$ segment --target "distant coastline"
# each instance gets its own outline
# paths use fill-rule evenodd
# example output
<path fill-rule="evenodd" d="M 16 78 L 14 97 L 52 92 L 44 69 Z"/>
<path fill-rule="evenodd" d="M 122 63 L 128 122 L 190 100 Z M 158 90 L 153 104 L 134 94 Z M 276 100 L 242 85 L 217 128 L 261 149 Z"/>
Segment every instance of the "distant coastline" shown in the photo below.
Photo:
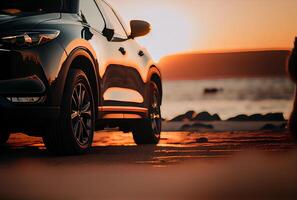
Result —
<path fill-rule="evenodd" d="M 267 50 L 255 51 L 250 50 L 246 51 L 242 51 L 234 52 L 236 51 L 224 52 L 202 52 L 184 53 L 166 56 L 161 59 L 159 63 L 162 70 L 164 79 L 167 80 L 192 80 L 211 79 L 234 78 L 264 77 L 279 77 L 286 76 L 286 70 L 285 70 L 288 57 L 290 54 L 290 50 Z"/>

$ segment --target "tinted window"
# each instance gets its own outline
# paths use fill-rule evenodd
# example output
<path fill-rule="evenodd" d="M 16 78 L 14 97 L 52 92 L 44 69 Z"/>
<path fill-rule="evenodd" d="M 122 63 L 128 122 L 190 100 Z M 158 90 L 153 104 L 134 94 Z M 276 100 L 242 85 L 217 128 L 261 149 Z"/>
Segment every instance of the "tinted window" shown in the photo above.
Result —
<path fill-rule="evenodd" d="M 117 10 L 113 9 L 113 10 L 118 18 L 120 22 L 123 26 L 124 29 L 129 36 L 131 33 L 131 29 L 129 25 L 128 27 L 125 21 L 121 16 L 121 15 L 118 14 Z"/>
<path fill-rule="evenodd" d="M 20 14 L 24 12 L 60 12 L 62 7 L 61 0 L 1 0 L 0 3 L 0 9 L 2 13 L 13 15 Z"/>
<path fill-rule="evenodd" d="M 90 26 L 95 29 L 101 32 L 104 29 L 105 25 L 102 15 L 97 6 L 97 5 L 94 0 L 80 0 L 80 4 L 79 6 L 80 12 L 82 12 Z"/>
<path fill-rule="evenodd" d="M 127 35 L 123 27 L 115 13 L 110 6 L 103 1 L 99 1 L 101 4 L 103 9 L 103 13 L 105 17 L 106 20 L 108 21 L 110 26 L 113 26 L 108 28 L 110 28 L 114 29 L 115 34 L 114 37 L 119 38 L 126 39 L 127 37 Z"/>

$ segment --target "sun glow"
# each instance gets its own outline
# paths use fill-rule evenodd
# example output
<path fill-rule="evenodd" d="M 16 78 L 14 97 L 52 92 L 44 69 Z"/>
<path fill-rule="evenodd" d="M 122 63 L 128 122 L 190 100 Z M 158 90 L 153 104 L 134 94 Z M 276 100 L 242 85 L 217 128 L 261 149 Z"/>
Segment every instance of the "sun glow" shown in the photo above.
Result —
<path fill-rule="evenodd" d="M 152 32 L 147 36 L 139 39 L 140 43 L 149 49 L 154 59 L 157 61 L 163 56 L 169 54 L 176 53 L 181 51 L 185 51 L 190 50 L 192 46 L 191 35 L 192 29 L 191 25 L 189 21 L 182 13 L 176 12 L 164 12 L 165 8 L 159 7 L 160 8 L 154 9 L 153 13 L 148 14 L 144 19 L 148 21 L 152 24 Z"/>
<path fill-rule="evenodd" d="M 145 1 L 141 3 L 144 9 L 139 9 L 139 4 L 134 3 L 126 4 L 119 6 L 119 0 L 108 0 L 119 12 L 124 17 L 127 22 L 133 19 L 138 19 L 147 21 L 152 25 L 152 30 L 150 34 L 144 37 L 137 39 L 143 47 L 147 48 L 155 60 L 155 61 L 159 61 L 159 59 L 165 55 L 191 50 L 193 41 L 192 42 L 193 26 L 191 20 L 184 12 L 180 12 L 179 8 L 174 3 L 170 4 L 164 2 L 158 3 L 158 6 L 154 6 L 155 4 L 149 1 Z"/>
<path fill-rule="evenodd" d="M 147 47 L 157 62 L 160 57 L 181 52 L 202 51 L 216 51 L 221 50 L 225 51 L 237 49 L 291 49 L 294 39 L 297 34 L 297 14 L 296 10 L 297 4 L 297 0 L 269 0 L 249 1 L 227 0 L 213 0 L 209 1 L 203 0 L 151 0 L 147 1 L 129 0 L 125 0 L 124 4 L 122 0 L 107 0 L 115 6 L 121 15 L 128 21 L 132 19 L 142 19 L 152 23 L 152 33 L 145 37 L 139 39 L 140 43 Z"/>

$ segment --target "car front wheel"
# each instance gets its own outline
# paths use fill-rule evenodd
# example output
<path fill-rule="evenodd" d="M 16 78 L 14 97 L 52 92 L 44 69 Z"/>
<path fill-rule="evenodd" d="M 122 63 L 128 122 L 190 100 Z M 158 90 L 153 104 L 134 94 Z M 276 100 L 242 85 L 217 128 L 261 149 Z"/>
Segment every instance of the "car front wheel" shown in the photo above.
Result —
<path fill-rule="evenodd" d="M 68 76 L 65 89 L 61 107 L 61 113 L 59 118 L 53 122 L 49 129 L 43 138 L 45 144 L 48 150 L 56 154 L 67 155 L 72 155 L 85 153 L 89 151 L 91 147 L 93 139 L 95 115 L 94 114 L 94 101 L 92 91 L 87 77 L 84 72 L 78 69 L 71 69 Z"/>
<path fill-rule="evenodd" d="M 149 90 L 150 94 L 148 113 L 148 117 L 149 118 L 138 121 L 135 126 L 133 132 L 132 130 L 134 140 L 136 144 L 140 145 L 147 144 L 158 144 L 160 140 L 161 132 L 162 119 L 161 116 L 161 99 L 160 92 L 157 86 L 154 82 L 150 82 L 150 92 Z"/>

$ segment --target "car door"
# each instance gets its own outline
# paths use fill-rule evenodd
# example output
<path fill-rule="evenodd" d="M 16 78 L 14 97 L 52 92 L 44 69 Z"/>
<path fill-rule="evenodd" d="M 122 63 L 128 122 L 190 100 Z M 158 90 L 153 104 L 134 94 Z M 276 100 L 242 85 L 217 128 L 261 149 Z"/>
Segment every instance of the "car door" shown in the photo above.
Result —
<path fill-rule="evenodd" d="M 135 54 L 135 47 L 132 45 L 131 47 L 131 39 L 128 38 L 128 34 L 122 23 L 119 18 L 114 11 L 106 2 L 101 0 L 97 0 L 99 7 L 100 7 L 106 22 L 107 27 L 114 30 L 114 36 L 110 42 L 109 40 L 109 44 L 112 49 L 114 49 L 109 52 L 111 57 L 112 62 L 108 63 L 104 65 L 104 69 L 100 69 L 102 76 L 102 84 L 103 98 L 104 106 L 138 106 L 142 107 L 144 102 L 144 89 L 143 82 L 137 69 L 139 67 L 139 63 L 137 59 L 137 54 Z"/>
<path fill-rule="evenodd" d="M 135 39 L 130 37 L 129 39 L 125 41 L 125 44 L 127 52 L 129 52 L 126 59 L 128 60 L 129 64 L 129 71 L 128 69 L 126 79 L 127 85 L 137 91 L 142 95 L 143 99 L 147 100 L 146 94 L 146 88 L 145 88 L 148 76 L 148 72 L 151 66 L 153 65 L 151 57 L 147 50 L 143 47 L 139 45 L 139 44 Z M 118 19 L 123 26 L 123 27 L 128 35 L 131 35 L 131 30 L 130 26 L 127 26 L 123 19 L 121 17 L 116 11 L 117 10 L 113 10 Z M 141 106 L 142 107 L 146 107 L 144 102 Z"/>
<path fill-rule="evenodd" d="M 128 100 L 124 93 L 119 89 L 126 85 L 126 73 L 124 69 L 127 65 L 127 53 L 125 49 L 125 40 L 127 39 L 127 35 L 125 31 L 117 28 L 117 24 L 110 20 L 107 12 L 103 10 L 104 8 L 100 3 L 100 1 L 96 2 L 95 0 L 81 0 L 79 5 L 82 22 L 85 28 L 83 35 L 84 39 L 88 40 L 92 47 L 96 53 L 96 55 L 99 67 L 100 83 L 100 94 L 99 106 L 116 105 L 120 104 Z M 106 30 L 114 30 L 114 35 L 110 41 L 105 37 L 103 33 Z M 91 35 L 88 37 L 86 36 Z"/>

